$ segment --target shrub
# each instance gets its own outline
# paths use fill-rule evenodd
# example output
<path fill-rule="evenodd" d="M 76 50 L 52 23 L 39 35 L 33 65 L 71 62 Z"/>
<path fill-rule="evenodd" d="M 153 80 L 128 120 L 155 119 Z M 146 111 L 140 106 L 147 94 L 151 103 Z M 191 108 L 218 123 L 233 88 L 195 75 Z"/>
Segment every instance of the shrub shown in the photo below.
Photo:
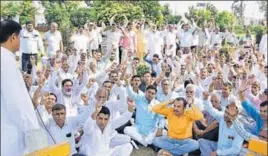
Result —
<path fill-rule="evenodd" d="M 256 33 L 256 44 L 259 44 L 260 42 L 262 37 L 266 30 L 266 27 L 261 25 L 258 25 L 254 26 L 252 30 L 255 35 Z"/>
<path fill-rule="evenodd" d="M 137 74 L 137 75 L 141 77 L 145 71 L 150 71 L 150 69 L 146 64 L 142 64 L 140 65 L 136 68 Z"/>
<path fill-rule="evenodd" d="M 90 18 L 90 12 L 88 8 L 79 8 L 79 9 L 72 12 L 70 16 L 70 20 L 72 25 L 75 27 L 82 26 L 86 24 L 86 23 Z"/>

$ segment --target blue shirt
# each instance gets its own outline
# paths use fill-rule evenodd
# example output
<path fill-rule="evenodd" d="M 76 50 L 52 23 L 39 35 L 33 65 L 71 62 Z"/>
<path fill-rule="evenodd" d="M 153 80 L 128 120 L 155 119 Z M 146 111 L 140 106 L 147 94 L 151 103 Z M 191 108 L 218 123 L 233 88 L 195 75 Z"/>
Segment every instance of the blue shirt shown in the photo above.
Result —
<path fill-rule="evenodd" d="M 135 126 L 140 134 L 145 136 L 155 131 L 158 127 L 160 128 L 164 128 L 165 121 L 164 117 L 160 115 L 153 112 L 152 111 L 152 107 L 160 102 L 154 99 L 149 103 L 148 102 L 144 94 L 138 94 L 134 92 L 130 86 L 128 86 L 127 89 L 128 96 L 130 96 L 136 103 L 136 111 Z M 159 127 L 158 125 L 159 122 Z"/>
<path fill-rule="evenodd" d="M 254 135 L 258 135 L 262 128 L 264 124 L 264 122 L 262 118 L 261 117 L 260 112 L 248 101 L 246 100 L 242 102 L 242 106 L 248 115 L 252 117 L 256 122 L 256 126 L 254 127 L 253 132 Z"/>
<path fill-rule="evenodd" d="M 227 127 L 227 125 L 224 119 L 224 112 L 221 112 L 212 107 L 211 103 L 207 100 L 204 101 L 205 110 L 216 119 L 219 123 L 219 140 L 217 144 L 217 154 L 220 155 L 238 155 L 241 149 L 243 141 L 243 138 L 239 135 L 234 127 L 234 125 L 232 125 L 229 127 Z"/>

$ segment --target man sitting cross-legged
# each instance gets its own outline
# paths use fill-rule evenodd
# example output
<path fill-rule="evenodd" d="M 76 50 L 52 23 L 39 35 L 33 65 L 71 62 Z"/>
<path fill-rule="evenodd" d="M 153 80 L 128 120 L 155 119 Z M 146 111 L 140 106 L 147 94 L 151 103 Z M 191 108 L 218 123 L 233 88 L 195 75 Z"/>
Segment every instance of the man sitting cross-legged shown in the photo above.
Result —
<path fill-rule="evenodd" d="M 115 147 L 114 148 L 110 148 L 110 143 L 116 133 L 115 129 L 121 126 L 127 122 L 131 117 L 135 108 L 135 104 L 133 100 L 129 98 L 128 99 L 127 101 L 128 105 L 128 111 L 124 112 L 121 116 L 115 119 L 110 119 L 110 112 L 109 108 L 108 108 L 102 104 L 102 100 L 100 100 L 96 103 L 96 107 L 94 112 L 88 120 L 84 126 L 84 135 L 82 138 L 82 142 L 81 153 L 85 154 L 89 156 L 124 156 L 129 156 L 131 153 L 133 149 L 132 145 L 130 143 L 126 143 Z"/>
<path fill-rule="evenodd" d="M 160 114 L 165 116 L 167 119 L 169 124 L 168 125 L 168 136 L 166 136 L 156 137 L 153 142 L 154 145 L 163 149 L 159 151 L 159 154 L 166 155 L 182 155 L 198 149 L 199 147 L 199 143 L 195 140 L 192 139 L 192 130 L 193 126 L 192 126 L 194 121 L 200 120 L 204 117 L 203 116 L 202 112 L 194 105 L 188 106 L 191 108 L 187 109 L 186 110 L 187 102 L 184 98 L 179 97 L 174 100 L 167 101 L 153 107 L 152 111 Z M 167 106 L 173 103 L 173 108 Z"/>

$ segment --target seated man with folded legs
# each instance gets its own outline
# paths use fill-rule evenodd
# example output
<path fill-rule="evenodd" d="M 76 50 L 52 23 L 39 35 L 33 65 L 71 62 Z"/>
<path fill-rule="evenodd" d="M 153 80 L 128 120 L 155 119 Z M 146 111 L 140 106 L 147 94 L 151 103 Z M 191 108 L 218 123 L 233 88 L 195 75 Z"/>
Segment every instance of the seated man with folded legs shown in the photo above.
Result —
<path fill-rule="evenodd" d="M 168 122 L 168 136 L 163 136 L 155 138 L 153 142 L 154 145 L 162 149 L 162 150 L 159 151 L 159 154 L 166 155 L 175 155 L 173 156 L 182 155 L 198 149 L 199 145 L 197 141 L 192 139 L 192 132 L 193 124 L 194 122 L 202 119 L 203 115 L 201 111 L 195 105 L 191 105 L 189 109 L 186 109 L 187 103 L 187 101 L 183 98 L 179 97 L 174 100 L 167 101 L 153 107 L 153 112 L 158 113 L 165 116 L 167 118 Z M 170 105 L 173 104 L 173 107 L 168 107 L 168 105 Z"/>
<path fill-rule="evenodd" d="M 113 148 L 110 147 L 111 139 L 116 135 L 116 131 L 115 129 L 121 126 L 127 122 L 131 117 L 134 111 L 135 107 L 134 101 L 130 99 L 128 99 L 128 111 L 124 112 L 121 116 L 115 119 L 110 119 L 110 112 L 109 108 L 108 108 L 102 104 L 102 100 L 101 100 L 96 103 L 96 107 L 94 112 L 88 120 L 84 126 L 84 136 L 82 136 L 82 142 L 81 153 L 85 154 L 88 156 L 130 156 L 131 153 L 133 149 L 131 143 L 127 143 L 120 145 L 117 146 Z"/>

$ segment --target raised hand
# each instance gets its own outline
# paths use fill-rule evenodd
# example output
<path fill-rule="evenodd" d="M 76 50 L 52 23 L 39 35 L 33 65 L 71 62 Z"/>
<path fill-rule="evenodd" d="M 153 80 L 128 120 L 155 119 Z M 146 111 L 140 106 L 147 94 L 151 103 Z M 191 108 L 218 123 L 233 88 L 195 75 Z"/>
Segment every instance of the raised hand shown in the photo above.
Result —
<path fill-rule="evenodd" d="M 103 104 L 103 100 L 100 100 L 96 102 L 95 112 L 99 112 L 98 113 L 101 111 Z"/>
<path fill-rule="evenodd" d="M 90 88 L 93 84 L 95 81 L 95 79 L 94 78 L 90 78 L 87 85 L 85 86 L 88 88 Z"/>
<path fill-rule="evenodd" d="M 38 85 L 39 87 L 43 87 L 45 82 L 45 78 L 42 74 L 40 78 L 38 81 Z"/>
<path fill-rule="evenodd" d="M 126 74 L 126 76 L 124 78 L 126 85 L 129 85 L 129 80 L 131 76 L 131 74 Z"/>
<path fill-rule="evenodd" d="M 207 91 L 204 91 L 203 94 L 203 100 L 208 100 L 209 94 Z"/>
<path fill-rule="evenodd" d="M 81 98 L 85 105 L 88 105 L 88 102 L 89 98 L 87 94 L 86 93 L 82 93 L 81 96 Z"/>

